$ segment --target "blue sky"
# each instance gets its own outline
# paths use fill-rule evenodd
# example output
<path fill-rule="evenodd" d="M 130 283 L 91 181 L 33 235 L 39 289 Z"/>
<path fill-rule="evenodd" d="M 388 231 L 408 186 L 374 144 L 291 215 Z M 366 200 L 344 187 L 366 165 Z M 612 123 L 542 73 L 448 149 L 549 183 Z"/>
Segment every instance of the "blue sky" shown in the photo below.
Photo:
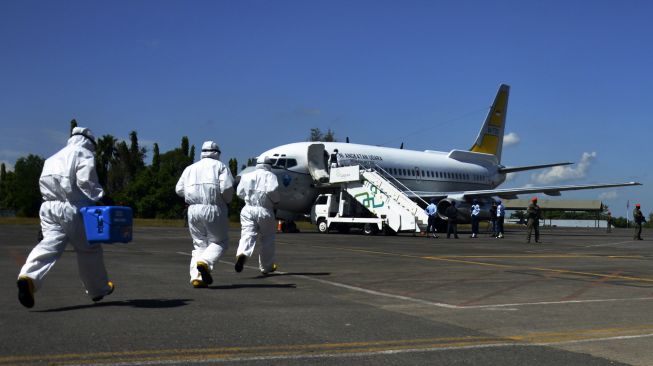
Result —
<path fill-rule="evenodd" d="M 447 151 L 454 148 L 469 149 L 501 82 L 512 85 L 506 130 L 516 139 L 504 149 L 502 162 L 509 166 L 564 161 L 579 162 L 569 170 L 522 172 L 504 186 L 641 181 L 644 187 L 564 193 L 563 198 L 604 200 L 617 216 L 624 216 L 626 200 L 641 202 L 646 213 L 653 211 L 653 166 L 649 144 L 653 132 L 650 107 L 653 100 L 652 2 L 646 1 L 311 1 L 25 1 L 0 1 L 0 127 L 0 160 L 11 168 L 17 159 L 30 153 L 48 157 L 64 144 L 72 117 L 99 136 L 109 134 L 124 139 L 135 129 L 144 147 L 158 141 L 162 152 L 176 147 L 185 134 L 198 149 L 204 140 L 216 140 L 223 151 L 222 161 L 235 157 L 240 163 L 275 145 L 307 140 L 310 128 L 333 129 L 338 139 L 367 144 Z"/>

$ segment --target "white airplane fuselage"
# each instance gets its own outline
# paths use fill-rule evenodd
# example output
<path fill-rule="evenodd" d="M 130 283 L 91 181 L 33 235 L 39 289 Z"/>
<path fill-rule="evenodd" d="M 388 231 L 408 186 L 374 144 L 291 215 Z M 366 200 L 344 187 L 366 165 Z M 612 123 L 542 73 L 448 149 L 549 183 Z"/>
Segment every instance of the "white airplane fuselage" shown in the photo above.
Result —
<path fill-rule="evenodd" d="M 338 150 L 338 164 L 342 166 L 357 165 L 377 169 L 381 168 L 385 175 L 391 176 L 412 192 L 460 192 L 474 190 L 493 189 L 505 180 L 505 174 L 498 173 L 498 165 L 492 163 L 492 157 L 485 154 L 476 154 L 487 158 L 474 162 L 459 161 L 450 157 L 451 153 L 432 151 L 418 151 L 349 143 L 327 142 L 300 142 L 279 146 L 264 152 L 259 156 L 269 156 L 274 162 L 272 170 L 277 176 L 280 184 L 281 201 L 276 209 L 296 213 L 308 213 L 320 190 L 314 185 L 314 180 L 309 171 L 308 147 L 313 144 L 323 144 L 325 153 L 330 154 L 336 149 Z"/>

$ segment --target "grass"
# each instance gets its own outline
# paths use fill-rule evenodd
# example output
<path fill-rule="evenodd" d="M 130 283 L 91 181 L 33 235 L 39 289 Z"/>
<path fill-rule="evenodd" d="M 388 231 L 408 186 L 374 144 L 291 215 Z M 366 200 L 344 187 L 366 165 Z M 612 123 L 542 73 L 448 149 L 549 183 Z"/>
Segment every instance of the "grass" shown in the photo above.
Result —
<path fill-rule="evenodd" d="M 21 217 L 0 217 L 0 225 L 38 225 L 41 223 L 40 222 L 39 218 Z"/>

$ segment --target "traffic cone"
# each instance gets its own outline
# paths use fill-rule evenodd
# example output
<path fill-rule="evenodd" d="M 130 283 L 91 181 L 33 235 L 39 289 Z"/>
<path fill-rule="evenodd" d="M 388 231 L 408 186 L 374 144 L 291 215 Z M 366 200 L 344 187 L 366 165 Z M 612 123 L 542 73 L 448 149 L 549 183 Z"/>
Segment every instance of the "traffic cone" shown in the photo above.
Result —
<path fill-rule="evenodd" d="M 281 233 L 282 231 L 282 221 L 280 220 L 278 220 L 277 231 L 277 233 Z"/>

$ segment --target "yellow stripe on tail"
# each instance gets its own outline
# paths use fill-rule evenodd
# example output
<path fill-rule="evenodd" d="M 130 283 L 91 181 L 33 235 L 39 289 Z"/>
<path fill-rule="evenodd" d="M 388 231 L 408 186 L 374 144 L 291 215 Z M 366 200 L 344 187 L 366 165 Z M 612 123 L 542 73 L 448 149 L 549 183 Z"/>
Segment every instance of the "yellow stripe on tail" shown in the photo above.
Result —
<path fill-rule="evenodd" d="M 502 149 L 508 101 L 510 87 L 503 83 L 499 88 L 493 104 L 490 109 L 483 125 L 475 142 L 470 151 L 495 155 L 500 163 Z"/>

